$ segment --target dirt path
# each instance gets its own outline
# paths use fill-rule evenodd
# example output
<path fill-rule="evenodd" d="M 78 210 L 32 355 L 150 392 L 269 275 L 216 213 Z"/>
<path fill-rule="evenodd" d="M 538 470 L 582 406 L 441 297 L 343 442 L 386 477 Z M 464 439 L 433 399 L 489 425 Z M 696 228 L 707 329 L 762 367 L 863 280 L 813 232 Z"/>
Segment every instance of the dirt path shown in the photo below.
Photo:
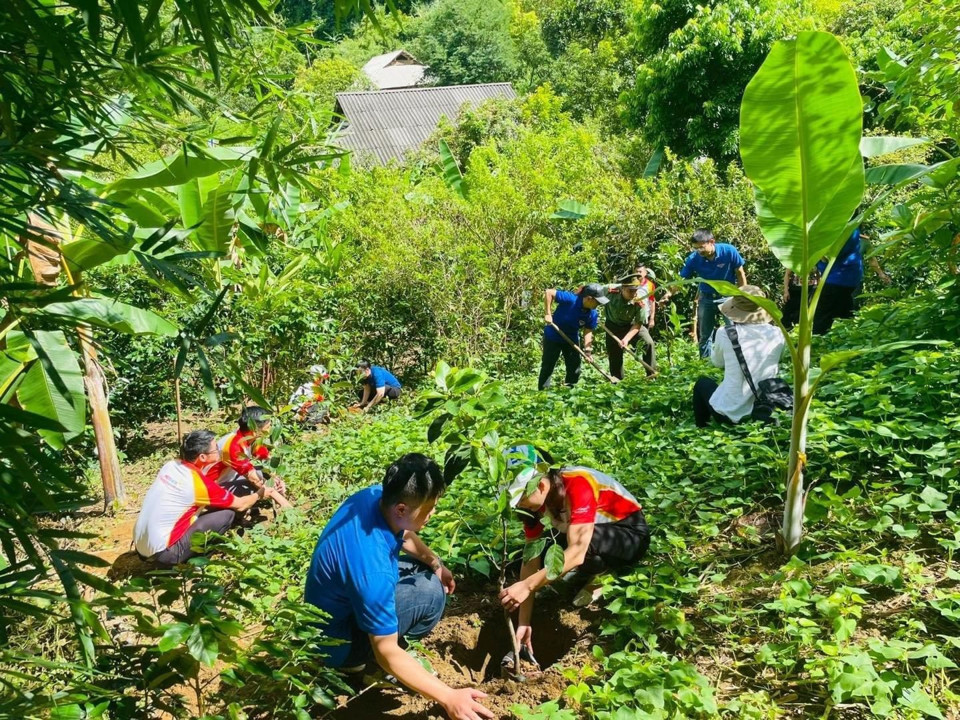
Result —
<path fill-rule="evenodd" d="M 484 703 L 499 718 L 514 717 L 510 709 L 515 704 L 534 706 L 559 698 L 569 683 L 560 672 L 562 668 L 582 666 L 591 662 L 590 648 L 595 643 L 598 613 L 596 609 L 573 611 L 568 601 L 553 593 L 541 593 L 533 621 L 535 654 L 543 669 L 542 673 L 529 672 L 524 683 L 501 678 L 501 660 L 512 648 L 502 611 L 496 600 L 496 589 L 490 588 L 457 593 L 451 599 L 444 617 L 432 633 L 421 642 L 428 652 L 428 658 L 439 678 L 452 687 L 474 687 L 488 694 Z M 342 707 L 329 715 L 331 720 L 354 720 L 382 717 L 403 717 L 412 720 L 443 720 L 446 716 L 439 706 L 402 688 L 375 687 L 352 699 L 345 696 L 338 699 Z"/>

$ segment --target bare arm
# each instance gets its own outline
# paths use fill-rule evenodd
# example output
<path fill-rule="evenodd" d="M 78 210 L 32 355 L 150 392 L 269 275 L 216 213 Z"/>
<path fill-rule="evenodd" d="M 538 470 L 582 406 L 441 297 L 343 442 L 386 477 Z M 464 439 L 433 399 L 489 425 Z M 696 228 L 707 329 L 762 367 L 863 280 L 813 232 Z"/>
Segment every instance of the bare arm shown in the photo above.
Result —
<path fill-rule="evenodd" d="M 265 497 L 272 497 L 273 491 L 269 488 L 261 486 L 256 493 L 240 497 L 235 496 L 230 504 L 229 509 L 239 512 L 243 512 L 251 508 L 261 499 Z"/>
<path fill-rule="evenodd" d="M 454 690 L 423 668 L 419 662 L 398 646 L 398 634 L 394 634 L 385 636 L 369 636 L 376 660 L 382 668 L 412 690 L 440 704 L 452 720 L 477 720 L 481 718 L 494 718 L 493 714 L 477 701 L 487 695 L 472 688 Z"/>
<path fill-rule="evenodd" d="M 589 329 L 585 329 L 581 345 L 584 352 L 588 355 L 592 355 L 592 347 L 594 338 L 593 335 L 593 331 Z"/>
<path fill-rule="evenodd" d="M 747 280 L 743 266 L 737 268 L 737 282 L 738 286 L 742 286 L 747 284 Z"/>
<path fill-rule="evenodd" d="M 784 274 L 783 283 L 783 299 L 785 303 L 788 300 L 790 295 L 790 281 L 793 276 L 793 272 L 791 270 L 787 269 Z"/>
<path fill-rule="evenodd" d="M 362 408 L 369 402 L 370 398 L 371 391 L 369 383 L 363 383 L 363 394 L 358 406 Z"/>
<path fill-rule="evenodd" d="M 445 593 L 452 594 L 455 590 L 456 584 L 452 573 L 442 562 L 438 555 L 431 550 L 419 537 L 416 533 L 408 530 L 404 533 L 403 548 L 404 552 L 428 566 L 439 578 L 444 588 Z"/>
<path fill-rule="evenodd" d="M 372 399 L 366 407 L 365 410 L 370 410 L 382 401 L 385 395 L 385 386 L 377 388 L 374 394 Z"/>
<path fill-rule="evenodd" d="M 564 552 L 564 564 L 561 576 L 570 570 L 581 565 L 585 558 L 595 527 L 593 523 L 569 525 L 568 538 L 568 546 Z M 499 596 L 502 604 L 509 610 L 517 609 L 537 590 L 550 582 L 548 578 L 546 569 L 542 569 L 501 591 Z"/>
<path fill-rule="evenodd" d="M 547 289 L 545 292 L 545 321 L 548 325 L 553 322 L 552 315 L 552 307 L 556 294 L 556 289 Z"/>

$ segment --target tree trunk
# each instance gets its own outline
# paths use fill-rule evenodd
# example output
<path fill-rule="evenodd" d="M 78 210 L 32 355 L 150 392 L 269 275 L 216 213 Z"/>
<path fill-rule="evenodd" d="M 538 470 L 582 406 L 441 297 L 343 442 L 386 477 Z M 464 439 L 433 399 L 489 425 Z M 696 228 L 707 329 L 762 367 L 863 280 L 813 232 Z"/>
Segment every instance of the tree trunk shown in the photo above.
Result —
<path fill-rule="evenodd" d="M 104 494 L 104 509 L 109 511 L 118 506 L 123 506 L 127 500 L 111 423 L 105 387 L 105 378 L 99 363 L 90 327 L 80 326 L 78 332 L 84 367 L 84 380 L 91 412 L 91 421 L 94 429 Z"/>

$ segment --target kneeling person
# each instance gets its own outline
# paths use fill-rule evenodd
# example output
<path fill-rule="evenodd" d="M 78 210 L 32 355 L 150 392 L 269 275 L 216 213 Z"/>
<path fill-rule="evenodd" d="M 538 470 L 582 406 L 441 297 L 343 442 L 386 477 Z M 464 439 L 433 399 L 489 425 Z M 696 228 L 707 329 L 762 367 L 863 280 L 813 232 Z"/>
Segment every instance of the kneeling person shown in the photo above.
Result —
<path fill-rule="evenodd" d="M 361 378 L 362 393 L 359 404 L 353 406 L 365 412 L 371 409 L 381 402 L 384 398 L 393 399 L 399 398 L 401 391 L 401 384 L 391 372 L 382 367 L 373 365 L 368 361 L 362 361 L 356 366 Z"/>
<path fill-rule="evenodd" d="M 418 453 L 404 455 L 387 469 L 382 485 L 368 488 L 349 497 L 334 514 L 318 540 L 307 576 L 304 599 L 330 615 L 323 628 L 328 637 L 344 642 L 329 648 L 327 665 L 355 673 L 372 657 L 387 672 L 418 693 L 439 703 L 453 720 L 494 716 L 476 700 L 486 695 L 473 689 L 453 689 L 429 673 L 399 646 L 401 636 L 419 638 L 428 634 L 442 618 L 446 594 L 455 591 L 454 577 L 437 556 L 416 535 L 430 517 L 445 486 L 442 471 L 434 461 Z"/>
<path fill-rule="evenodd" d="M 615 478 L 581 465 L 546 470 L 542 464 L 522 471 L 508 489 L 511 507 L 525 511 L 524 526 L 527 544 L 536 541 L 544 533 L 543 516 L 547 514 L 558 533 L 557 541 L 564 549 L 563 575 L 577 567 L 586 577 L 609 570 L 618 571 L 641 559 L 649 547 L 649 532 L 640 504 Z M 531 621 L 536 591 L 549 583 L 540 554 L 522 565 L 519 581 L 501 591 L 500 600 L 506 610 L 519 610 L 517 637 L 520 645 L 530 647 L 532 636 Z M 585 605 L 599 598 L 599 590 L 587 586 L 574 602 L 578 605 Z M 526 495 L 526 488 L 533 480 L 538 480 L 533 491 Z"/>
<path fill-rule="evenodd" d="M 268 411 L 261 407 L 252 405 L 244 408 L 238 420 L 237 430 L 222 437 L 218 440 L 221 456 L 220 461 L 207 472 L 222 486 L 235 495 L 242 496 L 257 492 L 260 488 L 265 486 L 265 470 L 253 463 L 258 460 L 264 462 L 270 459 L 270 450 L 263 440 L 269 437 L 272 425 Z M 273 479 L 275 487 L 271 497 L 280 508 L 293 507 L 283 494 L 286 490 L 283 480 L 274 474 Z"/>
<path fill-rule="evenodd" d="M 172 460 L 163 466 L 146 495 L 134 529 L 134 540 L 137 553 L 142 557 L 166 566 L 172 566 L 183 562 L 195 554 L 191 548 L 191 537 L 198 532 L 224 533 L 233 523 L 237 513 L 251 508 L 260 499 L 273 496 L 273 489 L 263 487 L 246 497 L 238 497 L 216 483 L 215 479 L 208 474 L 210 467 L 218 461 L 220 454 L 215 434 L 207 430 L 198 430 L 187 434 L 183 439 L 179 460 Z"/>

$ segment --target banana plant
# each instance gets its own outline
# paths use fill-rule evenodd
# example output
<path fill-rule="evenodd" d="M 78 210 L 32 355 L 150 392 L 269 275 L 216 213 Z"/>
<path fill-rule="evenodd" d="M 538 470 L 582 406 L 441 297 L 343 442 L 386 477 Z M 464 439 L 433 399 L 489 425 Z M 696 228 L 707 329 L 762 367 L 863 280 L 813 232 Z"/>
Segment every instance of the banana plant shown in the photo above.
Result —
<path fill-rule="evenodd" d="M 934 170 L 937 166 L 879 165 L 865 172 L 864 161 L 925 141 L 913 138 L 863 138 L 862 133 L 862 102 L 855 72 L 843 47 L 833 35 L 823 32 L 800 32 L 795 39 L 777 42 L 745 91 L 741 108 L 740 132 L 743 167 L 753 184 L 759 225 L 774 255 L 800 278 L 807 278 L 822 258 L 828 260 L 823 275 L 828 275 L 851 232 L 876 210 L 891 191 Z M 778 540 L 784 553 L 793 553 L 802 540 L 805 498 L 804 473 L 807 463 L 807 431 L 810 407 L 815 391 L 827 372 L 861 353 L 903 348 L 905 343 L 823 355 L 817 372 L 811 365 L 813 319 L 825 283 L 820 283 L 813 297 L 808 297 L 808 283 L 801 282 L 801 310 L 796 339 L 781 326 L 779 309 L 773 301 L 750 297 L 769 312 L 784 334 L 793 363 L 794 410 L 786 478 L 783 528 Z M 867 182 L 886 188 L 870 206 L 859 212 Z M 710 282 L 723 295 L 741 295 L 740 289 L 730 283 Z"/>

